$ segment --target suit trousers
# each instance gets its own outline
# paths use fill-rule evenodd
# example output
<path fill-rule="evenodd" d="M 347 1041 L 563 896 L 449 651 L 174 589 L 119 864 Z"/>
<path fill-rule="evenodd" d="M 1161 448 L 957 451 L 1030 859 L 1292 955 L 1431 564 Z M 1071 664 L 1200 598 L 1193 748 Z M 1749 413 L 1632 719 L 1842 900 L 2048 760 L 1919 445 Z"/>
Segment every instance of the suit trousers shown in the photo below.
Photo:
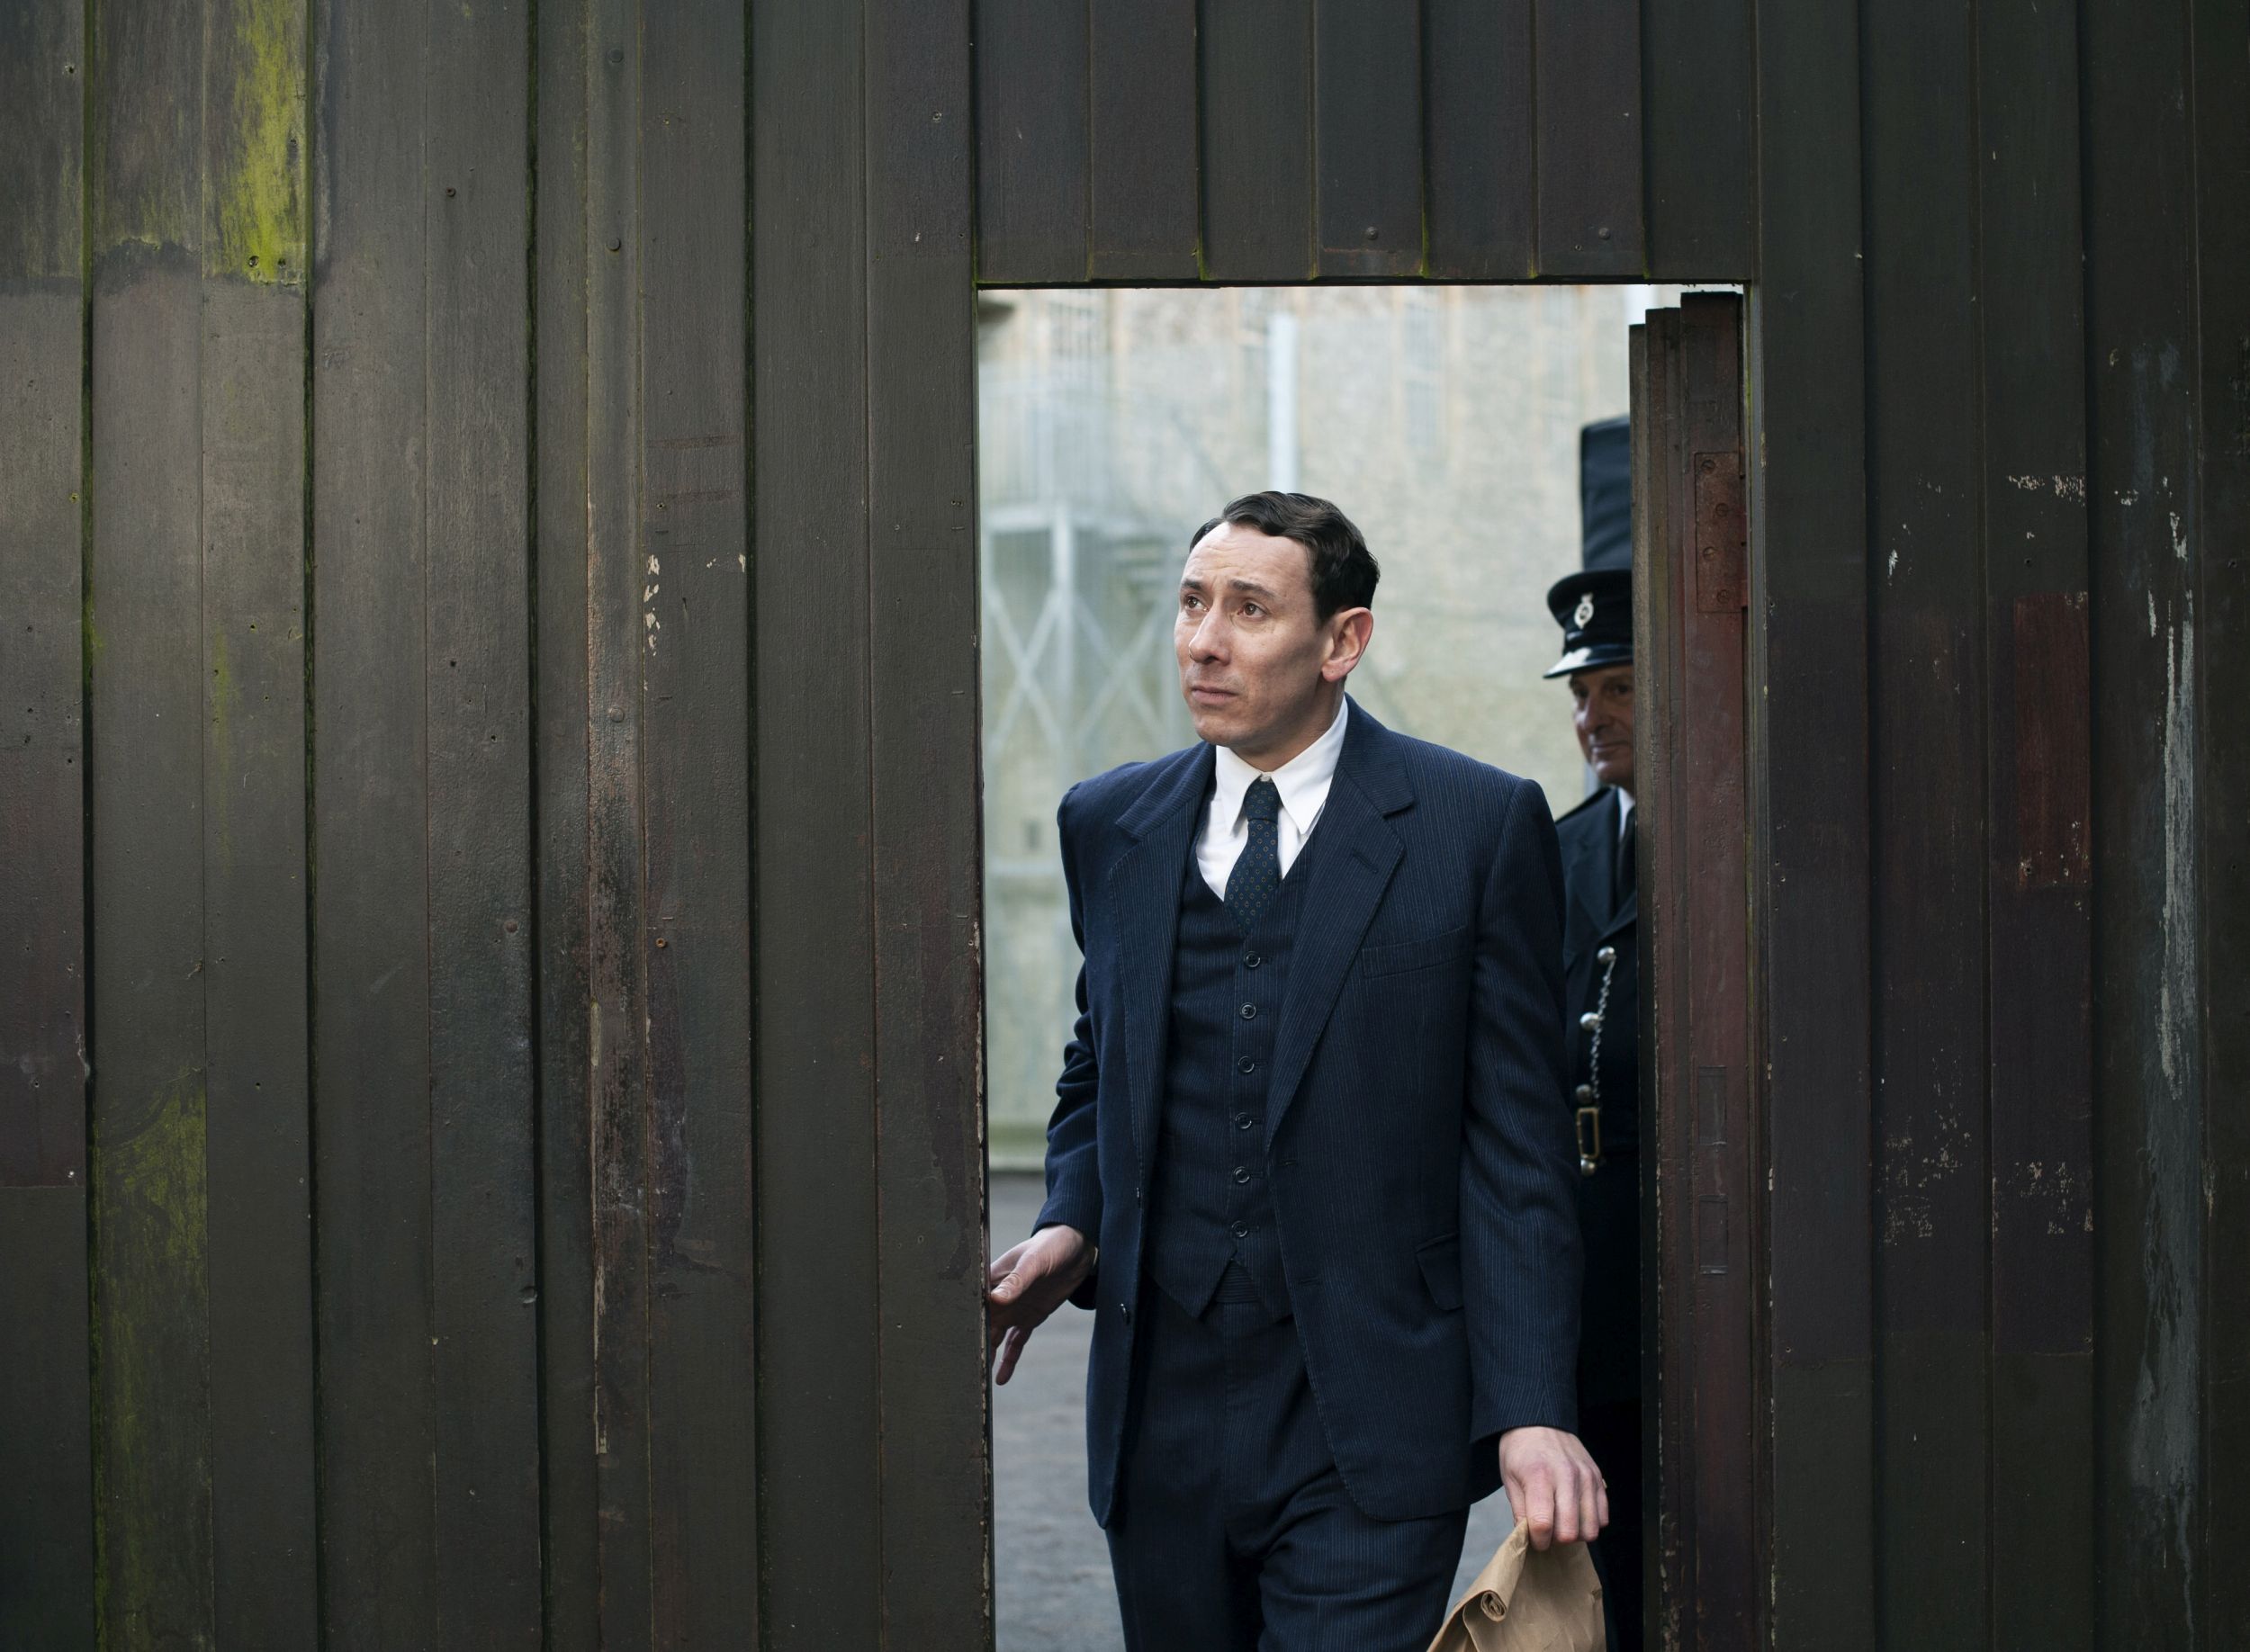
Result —
<path fill-rule="evenodd" d="M 1229 1266 L 1213 1304 L 1194 1318 L 1157 1288 L 1145 1291 L 1139 1379 L 1109 1540 L 1128 1652 L 1423 1652 L 1442 1621 L 1462 1549 L 1468 1511 L 1404 1522 L 1375 1522 L 1354 1504 L 1328 1449 L 1293 1319 L 1274 1320 L 1238 1264 Z"/>

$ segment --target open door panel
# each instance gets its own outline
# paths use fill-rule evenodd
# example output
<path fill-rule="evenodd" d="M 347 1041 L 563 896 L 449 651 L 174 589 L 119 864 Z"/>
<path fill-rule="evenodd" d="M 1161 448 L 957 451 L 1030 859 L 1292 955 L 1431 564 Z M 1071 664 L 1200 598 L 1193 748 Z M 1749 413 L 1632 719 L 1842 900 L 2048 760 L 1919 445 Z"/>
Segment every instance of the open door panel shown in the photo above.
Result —
<path fill-rule="evenodd" d="M 1651 1528 L 1644 1547 L 1652 1648 L 1732 1649 L 1761 1644 L 1759 1320 L 1755 1276 L 1760 1151 L 1749 986 L 1751 959 L 1746 801 L 1747 501 L 1740 298 L 1730 294 L 1688 294 L 1678 309 L 1652 311 L 1632 342 L 1637 775 L 1641 777 L 1642 1116 L 1652 1122 L 1642 1157 L 1644 1450 Z"/>

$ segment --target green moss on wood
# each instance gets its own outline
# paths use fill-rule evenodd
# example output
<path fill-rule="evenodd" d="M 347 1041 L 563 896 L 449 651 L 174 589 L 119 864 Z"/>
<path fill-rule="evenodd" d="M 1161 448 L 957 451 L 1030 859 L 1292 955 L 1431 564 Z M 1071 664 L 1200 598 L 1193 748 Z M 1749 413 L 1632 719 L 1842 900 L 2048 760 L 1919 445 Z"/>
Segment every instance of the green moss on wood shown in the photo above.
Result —
<path fill-rule="evenodd" d="M 225 123 L 215 134 L 206 189 L 211 231 L 205 248 L 205 271 L 268 283 L 301 283 L 304 260 L 303 161 L 304 103 L 302 7 L 296 0 L 237 0 L 222 11 L 226 39 L 213 41 L 207 124 Z"/>

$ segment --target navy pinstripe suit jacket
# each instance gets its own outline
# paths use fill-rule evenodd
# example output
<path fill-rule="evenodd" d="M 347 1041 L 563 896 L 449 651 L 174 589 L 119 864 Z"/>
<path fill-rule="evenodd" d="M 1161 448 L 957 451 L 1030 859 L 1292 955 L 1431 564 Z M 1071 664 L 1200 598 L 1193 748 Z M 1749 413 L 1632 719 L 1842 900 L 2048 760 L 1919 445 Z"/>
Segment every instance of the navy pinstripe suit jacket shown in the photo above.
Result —
<path fill-rule="evenodd" d="M 1345 1484 L 1364 1513 L 1381 1520 L 1420 1517 L 1460 1508 L 1497 1484 L 1493 1437 L 1518 1424 L 1573 1428 L 1580 1264 L 1566 1082 L 1562 945 L 1563 894 L 1555 828 L 1539 787 L 1454 752 L 1390 732 L 1354 704 L 1310 866 L 1273 1057 L 1265 1161 L 1291 1295 L 1320 1418 Z M 1083 955 L 1077 1008 L 1048 1137 L 1046 1203 L 1039 1225 L 1065 1223 L 1099 1238 L 1099 1270 L 1076 1299 L 1096 1311 L 1088 1379 L 1090 1504 L 1107 1524 L 1128 1410 L 1136 1304 L 1160 1105 L 1180 885 L 1211 784 L 1213 749 L 1200 745 L 1155 761 L 1122 767 L 1071 788 L 1058 813 L 1071 916 Z M 1205 1396 L 1152 1396 L 1149 1404 L 1201 1403 Z"/>

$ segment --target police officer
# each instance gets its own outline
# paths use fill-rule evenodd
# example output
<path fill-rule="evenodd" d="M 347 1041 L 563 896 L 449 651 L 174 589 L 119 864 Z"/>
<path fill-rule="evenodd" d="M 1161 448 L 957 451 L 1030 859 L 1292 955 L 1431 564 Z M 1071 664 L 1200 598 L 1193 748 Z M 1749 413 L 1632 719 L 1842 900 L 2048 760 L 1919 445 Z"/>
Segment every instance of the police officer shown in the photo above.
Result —
<path fill-rule="evenodd" d="M 1564 655 L 1544 676 L 1569 679 L 1577 739 L 1598 789 L 1557 822 L 1567 893 L 1564 946 L 1573 1110 L 1579 1149 L 1578 1206 L 1585 1257 L 1578 1385 L 1581 1437 L 1606 1482 L 1613 1520 L 1594 1550 L 1606 1589 L 1611 1652 L 1635 1652 L 1642 1644 L 1640 1229 L 1637 1035 L 1638 1028 L 1629 421 L 1619 418 L 1586 426 L 1581 435 L 1583 570 L 1553 585 L 1547 603 L 1564 633 Z"/>

